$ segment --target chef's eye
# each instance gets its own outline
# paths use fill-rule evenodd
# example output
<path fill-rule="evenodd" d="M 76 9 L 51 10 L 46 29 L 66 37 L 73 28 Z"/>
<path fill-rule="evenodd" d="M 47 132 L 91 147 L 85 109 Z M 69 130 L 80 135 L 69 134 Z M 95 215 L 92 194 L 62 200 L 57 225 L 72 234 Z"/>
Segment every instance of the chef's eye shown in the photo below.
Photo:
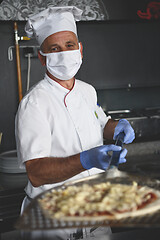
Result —
<path fill-rule="evenodd" d="M 57 47 L 52 47 L 51 50 L 51 52 L 58 52 L 59 50 L 59 48 Z"/>
<path fill-rule="evenodd" d="M 73 44 L 67 44 L 67 48 L 70 49 L 74 49 L 75 47 L 75 45 Z"/>

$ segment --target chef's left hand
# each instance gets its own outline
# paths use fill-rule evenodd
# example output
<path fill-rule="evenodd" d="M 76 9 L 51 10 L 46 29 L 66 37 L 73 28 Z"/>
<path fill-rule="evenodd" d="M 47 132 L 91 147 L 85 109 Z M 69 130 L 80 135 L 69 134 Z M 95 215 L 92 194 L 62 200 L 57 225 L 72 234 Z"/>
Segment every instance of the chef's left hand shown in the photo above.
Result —
<path fill-rule="evenodd" d="M 124 143 L 129 144 L 127 143 L 131 143 L 135 138 L 135 134 L 134 131 L 129 122 L 125 119 L 121 119 L 121 121 L 120 119 L 116 127 L 115 128 L 113 139 L 116 140 L 117 135 L 121 132 L 124 132 L 125 136 L 124 139 Z"/>

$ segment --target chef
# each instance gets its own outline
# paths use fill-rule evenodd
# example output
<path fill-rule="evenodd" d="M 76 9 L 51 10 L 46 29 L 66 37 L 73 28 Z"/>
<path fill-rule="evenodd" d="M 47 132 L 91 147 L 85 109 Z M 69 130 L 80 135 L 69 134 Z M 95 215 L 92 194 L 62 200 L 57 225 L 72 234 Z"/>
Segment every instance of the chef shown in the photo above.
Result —
<path fill-rule="evenodd" d="M 134 131 L 127 120 L 123 119 L 116 121 L 112 120 L 110 116 L 106 116 L 101 107 L 97 105 L 97 97 L 95 89 L 90 85 L 82 81 L 74 78 L 82 63 L 83 53 L 83 48 L 82 43 L 78 41 L 76 22 L 80 20 L 82 11 L 73 6 L 67 7 L 51 7 L 29 18 L 25 28 L 28 37 L 36 37 L 41 49 L 38 54 L 41 64 L 46 67 L 46 73 L 43 80 L 34 85 L 21 101 L 16 115 L 15 128 L 19 166 L 26 169 L 28 177 L 28 183 L 25 189 L 26 195 L 22 207 L 22 211 L 30 201 L 38 194 L 52 187 L 60 185 L 66 181 L 85 177 L 102 172 L 108 168 L 110 163 L 111 158 L 108 151 L 121 151 L 119 163 L 124 163 L 127 150 L 114 145 L 103 145 L 103 139 L 115 139 L 120 132 L 125 132 L 124 143 L 131 143 L 135 137 Z"/>

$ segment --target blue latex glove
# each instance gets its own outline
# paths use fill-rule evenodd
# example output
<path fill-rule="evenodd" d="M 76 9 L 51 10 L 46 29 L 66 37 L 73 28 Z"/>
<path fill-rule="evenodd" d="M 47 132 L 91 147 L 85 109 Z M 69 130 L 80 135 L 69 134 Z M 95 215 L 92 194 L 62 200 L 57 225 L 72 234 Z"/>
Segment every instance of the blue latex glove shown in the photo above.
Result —
<path fill-rule="evenodd" d="M 125 136 L 124 139 L 124 143 L 129 144 L 127 143 L 131 143 L 135 138 L 135 135 L 134 131 L 129 122 L 125 119 L 121 119 L 121 121 L 120 119 L 116 127 L 115 128 L 113 139 L 116 140 L 117 136 L 120 132 L 124 132 Z"/>
<path fill-rule="evenodd" d="M 80 159 L 82 166 L 86 169 L 90 169 L 94 167 L 104 170 L 105 170 L 109 167 L 111 160 L 111 156 L 109 155 L 108 154 L 109 151 L 121 151 L 119 159 L 119 163 L 123 163 L 126 162 L 125 155 L 126 157 L 127 151 L 126 149 L 122 150 L 123 149 L 119 146 L 113 145 L 101 145 L 103 146 L 96 147 L 86 151 L 80 153 Z"/>

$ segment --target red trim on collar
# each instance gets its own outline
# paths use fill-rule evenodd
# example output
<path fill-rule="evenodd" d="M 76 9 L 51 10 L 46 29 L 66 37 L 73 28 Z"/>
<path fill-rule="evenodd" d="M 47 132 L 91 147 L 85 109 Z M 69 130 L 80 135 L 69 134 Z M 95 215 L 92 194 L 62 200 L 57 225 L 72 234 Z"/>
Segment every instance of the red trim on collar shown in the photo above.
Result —
<path fill-rule="evenodd" d="M 49 78 L 57 83 L 64 88 L 70 90 L 72 90 L 74 86 L 75 82 L 75 78 L 74 76 L 74 81 L 73 85 L 71 89 L 68 88 L 63 86 L 62 84 L 55 79 L 54 78 L 50 78 L 52 77 L 48 75 L 48 73 L 51 74 L 47 71 L 46 73 Z M 64 80 L 59 80 L 62 81 Z"/>
<path fill-rule="evenodd" d="M 70 91 L 65 95 L 64 99 L 64 103 L 67 108 L 66 99 L 66 98 L 68 95 L 73 89 L 75 85 L 75 80 L 74 78 L 74 83 Z"/>

